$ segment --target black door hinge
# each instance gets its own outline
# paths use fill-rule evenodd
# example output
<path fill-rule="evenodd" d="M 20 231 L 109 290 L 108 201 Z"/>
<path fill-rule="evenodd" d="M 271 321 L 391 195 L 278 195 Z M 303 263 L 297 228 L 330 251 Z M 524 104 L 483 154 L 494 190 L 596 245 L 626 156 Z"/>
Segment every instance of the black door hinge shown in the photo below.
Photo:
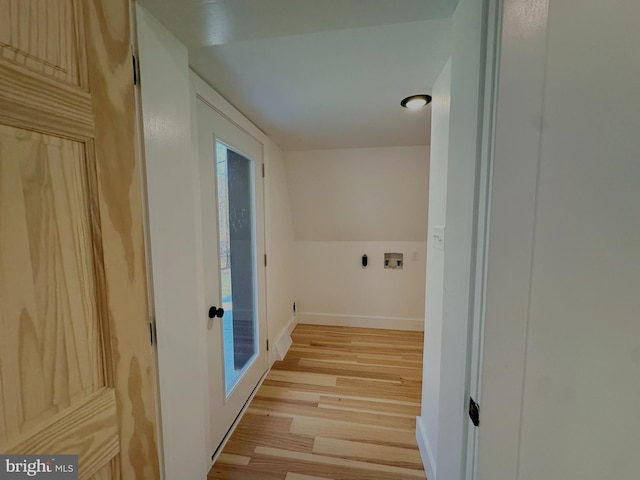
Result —
<path fill-rule="evenodd" d="M 150 341 L 150 345 L 154 345 L 155 341 L 154 328 L 154 326 L 152 322 L 149 322 Z"/>
<path fill-rule="evenodd" d="M 267 264 L 267 254 L 265 254 L 264 257 L 264 265 L 266 268 Z"/>
<path fill-rule="evenodd" d="M 269 339 L 267 339 L 266 342 L 266 350 L 269 351 Z"/>
<path fill-rule="evenodd" d="M 265 178 L 265 165 L 266 164 L 262 163 L 262 178 Z"/>
<path fill-rule="evenodd" d="M 137 61 L 136 57 L 133 53 L 132 55 L 132 59 L 133 75 L 133 84 L 137 86 L 139 79 L 139 73 Z"/>
<path fill-rule="evenodd" d="M 479 406 L 474 400 L 471 396 L 469 399 L 469 416 L 474 426 L 478 427 L 480 422 L 480 411 Z"/>

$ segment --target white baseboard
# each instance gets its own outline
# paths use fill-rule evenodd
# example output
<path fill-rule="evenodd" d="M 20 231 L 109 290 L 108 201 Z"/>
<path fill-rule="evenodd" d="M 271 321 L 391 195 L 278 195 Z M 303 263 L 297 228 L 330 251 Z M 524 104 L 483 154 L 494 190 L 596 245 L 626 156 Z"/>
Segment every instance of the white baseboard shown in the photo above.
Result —
<path fill-rule="evenodd" d="M 270 362 L 271 366 L 275 361 L 283 360 L 292 343 L 291 334 L 297 324 L 295 315 L 290 320 L 273 339 L 272 344 L 273 345 L 270 349 Z"/>
<path fill-rule="evenodd" d="M 296 316 L 294 316 L 296 315 L 292 316 L 286 327 L 290 335 L 292 333 L 296 326 L 298 322 Z"/>
<path fill-rule="evenodd" d="M 416 417 L 416 437 L 421 457 L 428 480 L 437 480 L 436 471 L 436 466 L 426 433 L 420 416 Z"/>
<path fill-rule="evenodd" d="M 298 313 L 296 316 L 297 323 L 302 324 L 324 325 L 331 326 L 341 326 L 367 328 L 386 329 L 420 331 L 424 331 L 424 319 L 414 318 L 400 318 L 368 316 L 345 315 L 316 313 Z"/>
<path fill-rule="evenodd" d="M 209 471 L 218 458 L 221 453 L 237 427 L 249 406 L 251 402 L 262 385 L 268 374 L 270 370 L 270 367 L 262 376 L 246 402 L 245 403 L 229 430 L 226 434 L 221 443 L 218 447 L 211 460 L 211 462 L 207 470 Z"/>

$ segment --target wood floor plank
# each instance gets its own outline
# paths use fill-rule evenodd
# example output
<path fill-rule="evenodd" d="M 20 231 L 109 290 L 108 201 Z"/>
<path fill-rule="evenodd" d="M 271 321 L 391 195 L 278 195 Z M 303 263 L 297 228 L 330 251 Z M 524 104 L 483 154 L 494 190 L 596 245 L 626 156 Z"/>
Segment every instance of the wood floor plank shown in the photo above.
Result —
<path fill-rule="evenodd" d="M 401 466 L 415 469 L 419 469 L 421 465 L 421 458 L 417 448 L 406 448 L 362 442 L 358 442 L 322 437 L 315 437 L 312 453 L 337 457 L 396 466 Z"/>
<path fill-rule="evenodd" d="M 425 478 L 396 472 L 392 473 L 376 470 L 363 469 L 354 463 L 348 466 L 344 465 L 337 466 L 333 464 L 327 464 L 311 460 L 282 458 L 271 456 L 257 455 L 252 461 L 252 466 L 242 468 L 251 468 L 275 474 L 280 474 L 295 473 L 326 478 L 332 480 L 416 480 L 416 478 Z M 315 458 L 312 455 L 306 458 Z"/>
<path fill-rule="evenodd" d="M 208 480 L 285 480 L 286 474 L 267 470 L 255 469 L 245 466 L 232 465 L 219 461 L 218 460 L 212 467 L 207 477 Z"/>
<path fill-rule="evenodd" d="M 208 480 L 425 480 L 425 476 L 415 438 L 415 417 L 420 413 L 423 332 L 413 332 L 309 325 L 298 325 L 292 335 L 293 343 L 285 359 L 274 365 L 208 475 Z"/>
<path fill-rule="evenodd" d="M 414 446 L 416 441 L 414 430 L 397 429 L 389 427 L 380 427 L 368 425 L 356 424 L 345 421 L 300 417 L 293 420 L 291 427 L 291 432 L 315 437 L 320 436 L 339 439 L 385 443 L 392 445 L 403 446 Z"/>
<path fill-rule="evenodd" d="M 403 428 L 407 430 L 415 430 L 415 418 L 405 418 L 387 415 L 380 413 L 372 413 L 354 412 L 324 409 L 318 408 L 317 405 L 309 405 L 298 403 L 278 401 L 266 401 L 255 397 L 252 402 L 252 411 L 278 416 L 291 417 L 298 417 L 302 416 L 318 418 L 343 420 L 358 424 Z"/>
<path fill-rule="evenodd" d="M 414 478 L 424 478 L 424 473 L 418 470 L 375 463 L 377 464 L 362 461 L 358 461 L 337 457 L 333 457 L 315 454 L 308 454 L 267 447 L 256 447 L 256 454 L 273 457 L 281 457 L 293 462 L 298 460 L 310 462 L 316 464 L 327 465 L 338 468 L 348 468 L 387 474 L 397 478 L 401 476 L 406 476 Z"/>
<path fill-rule="evenodd" d="M 249 409 L 244 415 L 242 419 L 242 424 L 237 427 L 243 426 L 251 429 L 259 435 L 266 431 L 270 432 L 272 431 L 289 432 L 291 427 L 292 419 L 290 418 L 275 417 L 266 415 L 255 414 Z"/>
<path fill-rule="evenodd" d="M 336 386 L 336 375 L 329 373 L 314 373 L 302 370 L 289 370 L 273 369 L 269 374 L 270 381 L 277 381 L 303 383 L 312 385 L 331 386 Z"/>
<path fill-rule="evenodd" d="M 298 370 L 307 369 L 307 371 L 320 371 L 329 370 L 333 371 L 335 375 L 343 375 L 339 372 L 343 370 L 349 372 L 349 376 L 360 376 L 355 373 L 357 373 L 366 378 L 371 375 L 386 375 L 393 379 L 402 377 L 411 378 L 419 378 L 418 376 L 421 372 L 414 366 L 406 368 L 401 366 L 382 364 L 375 365 L 358 363 L 356 360 L 353 364 L 338 360 L 320 359 L 313 359 L 301 358 L 294 369 Z"/>
<path fill-rule="evenodd" d="M 259 390 L 255 397 L 261 398 L 287 400 L 294 400 L 319 403 L 322 395 L 316 392 L 302 391 L 289 388 L 270 385 L 263 385 Z"/>
<path fill-rule="evenodd" d="M 346 379 L 338 378 L 337 382 L 337 386 L 318 386 L 288 382 L 272 381 L 268 376 L 263 384 L 290 388 L 300 391 L 309 391 L 327 394 L 358 396 L 363 396 L 362 392 L 364 391 L 373 398 L 381 399 L 405 401 L 410 402 L 420 398 L 421 389 L 413 387 L 409 388 L 400 384 L 387 384 L 380 382 L 375 383 L 369 382 L 363 382 L 356 379 Z"/>
<path fill-rule="evenodd" d="M 254 452 L 257 446 L 270 446 L 300 452 L 311 453 L 313 446 L 313 439 L 309 437 L 292 433 L 272 432 L 262 432 L 259 434 L 251 429 L 239 426 L 233 433 L 234 441 L 228 444 L 228 448 L 223 451 L 226 452 L 244 456 L 245 455 L 251 456 Z"/>
<path fill-rule="evenodd" d="M 413 419 L 420 414 L 420 405 L 404 405 L 396 403 L 368 400 L 347 398 L 338 396 L 321 396 L 318 403 L 318 408 L 331 408 L 346 411 L 369 413 L 378 413 L 383 412 L 387 415 L 404 417 Z"/>
<path fill-rule="evenodd" d="M 392 366 L 402 366 L 419 369 L 421 372 L 422 366 L 422 357 L 417 357 L 412 360 L 403 359 L 402 356 L 391 357 L 387 355 L 365 354 L 359 354 L 355 356 L 357 364 L 365 364 L 375 366 L 381 365 Z"/>
<path fill-rule="evenodd" d="M 245 466 L 249 464 L 251 457 L 244 456 L 227 453 L 222 452 L 219 457 L 219 460 L 223 463 L 231 465 L 241 465 Z"/>
<path fill-rule="evenodd" d="M 286 476 L 285 480 L 331 480 L 326 478 L 301 474 L 289 472 Z"/>

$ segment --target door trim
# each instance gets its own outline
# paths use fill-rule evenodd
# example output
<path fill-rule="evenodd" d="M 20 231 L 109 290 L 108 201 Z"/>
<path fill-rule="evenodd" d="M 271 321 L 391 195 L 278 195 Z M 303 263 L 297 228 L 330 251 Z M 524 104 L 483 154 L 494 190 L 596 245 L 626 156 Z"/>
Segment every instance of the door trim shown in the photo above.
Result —
<path fill-rule="evenodd" d="M 195 252 L 197 245 L 197 224 L 194 211 L 197 201 L 194 189 L 198 178 L 192 144 L 191 92 L 190 88 L 187 49 L 140 4 L 136 4 L 137 36 L 141 71 L 140 94 L 144 136 L 144 168 L 148 219 L 146 226 L 149 237 L 148 251 L 153 288 L 153 309 L 156 325 L 158 390 L 163 441 L 160 447 L 164 455 L 164 478 L 205 478 L 208 471 L 205 449 L 205 432 L 203 423 L 205 407 L 204 376 L 201 366 L 206 362 L 204 343 L 207 313 L 202 306 L 198 280 L 199 266 Z"/>
<path fill-rule="evenodd" d="M 262 144 L 263 143 L 262 139 L 257 136 L 253 133 L 244 127 L 227 114 L 224 110 L 219 108 L 214 104 L 209 101 L 209 100 L 199 92 L 195 94 L 197 99 L 201 101 L 228 121 L 234 126 L 254 139 Z"/>
<path fill-rule="evenodd" d="M 544 90 L 549 0 L 535 0 L 524 2 L 514 0 L 498 0 L 502 22 L 496 40 L 499 44 L 499 68 L 495 79 L 499 89 L 494 102 L 495 116 L 494 147 L 491 153 L 492 171 L 490 195 L 489 240 L 487 244 L 487 261 L 486 290 L 485 319 L 483 323 L 480 408 L 482 421 L 487 427 L 478 431 L 477 479 L 490 470 L 494 478 L 518 478 L 521 423 L 530 289 L 539 157 L 542 127 L 542 107 Z"/>
<path fill-rule="evenodd" d="M 195 97 L 207 104 L 211 108 L 227 119 L 234 125 L 264 145 L 268 140 L 267 135 L 255 125 L 229 102 L 220 95 L 195 72 L 190 69 L 189 73 L 193 92 Z"/>
<path fill-rule="evenodd" d="M 480 402 L 482 380 L 483 342 L 484 333 L 487 266 L 491 196 L 491 180 L 492 174 L 497 92 L 500 48 L 499 35 L 502 24 L 502 0 L 489 0 L 487 4 L 486 23 L 484 35 L 485 52 L 482 58 L 485 58 L 484 87 L 483 94 L 481 144 L 479 148 L 479 164 L 478 168 L 476 210 L 474 221 L 476 225 L 476 242 L 473 260 L 473 274 L 471 291 L 473 306 L 469 333 L 470 347 L 468 354 L 467 373 L 468 396 Z M 475 480 L 476 476 L 478 445 L 478 429 L 469 420 L 466 442 L 466 455 L 463 461 L 466 480 Z"/>

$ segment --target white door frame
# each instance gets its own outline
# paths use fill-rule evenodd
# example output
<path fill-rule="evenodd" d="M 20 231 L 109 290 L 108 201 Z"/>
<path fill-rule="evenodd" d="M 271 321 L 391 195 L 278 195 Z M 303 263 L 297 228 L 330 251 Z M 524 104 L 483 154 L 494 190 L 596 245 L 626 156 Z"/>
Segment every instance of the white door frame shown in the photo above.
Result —
<path fill-rule="evenodd" d="M 487 24 L 485 28 L 486 39 L 484 57 L 486 59 L 483 83 L 482 106 L 481 143 L 479 148 L 476 202 L 474 217 L 475 239 L 475 246 L 472 259 L 472 279 L 471 284 L 472 308 L 469 331 L 469 348 L 467 362 L 467 397 L 473 397 L 476 402 L 480 402 L 482 380 L 481 371 L 483 348 L 483 338 L 485 314 L 485 303 L 489 233 L 489 220 L 495 115 L 498 83 L 497 79 L 499 56 L 499 34 L 502 23 L 502 0 L 489 0 L 487 6 Z M 469 420 L 466 438 L 465 455 L 463 468 L 466 480 L 474 480 L 476 476 L 476 465 L 478 445 L 478 429 Z"/>
<path fill-rule="evenodd" d="M 437 438 L 438 448 L 436 462 L 438 478 L 473 480 L 476 476 L 476 457 L 479 429 L 473 425 L 467 413 L 471 396 L 481 405 L 481 367 L 482 363 L 487 256 L 495 113 L 502 0 L 485 0 L 473 6 L 476 14 L 481 14 L 481 24 L 475 24 L 481 43 L 477 51 L 459 50 L 459 58 L 453 57 L 451 88 L 451 119 L 456 118 L 454 127 L 461 130 L 450 129 L 449 154 L 457 163 L 452 176 L 452 162 L 448 161 L 447 190 L 451 189 L 450 183 L 459 187 L 461 182 L 467 190 L 461 200 L 453 190 L 447 193 L 445 248 L 445 288 L 443 306 L 443 330 L 448 327 L 448 337 L 442 339 L 442 362 L 447 364 L 441 372 Z M 460 71 L 456 72 L 456 62 L 461 62 L 463 53 L 477 63 L 477 94 L 473 94 L 474 84 L 461 82 Z M 466 101 L 478 103 L 468 106 L 471 115 L 477 116 L 474 123 L 460 124 L 461 106 L 455 95 L 467 95 Z M 455 150 L 451 148 L 459 139 L 468 140 L 473 137 L 474 143 Z M 452 250 L 469 257 L 462 261 L 451 257 Z M 467 10 L 460 15 L 471 15 Z M 469 0 L 464 7 L 472 5 Z"/>
<path fill-rule="evenodd" d="M 193 211 L 197 204 L 194 188 L 197 182 L 196 160 L 192 140 L 188 54 L 187 49 L 140 4 L 136 4 L 137 35 L 141 78 L 141 105 L 144 128 L 144 173 L 147 197 L 148 272 L 152 279 L 153 318 L 156 328 L 158 389 L 161 423 L 164 478 L 204 478 L 208 471 L 205 449 L 205 434 L 203 421 L 206 402 L 204 384 L 206 313 L 199 294 L 196 219 Z M 175 248 L 176 245 L 193 245 L 193 248 Z"/>
<path fill-rule="evenodd" d="M 491 421 L 490 427 L 477 433 L 481 453 L 475 457 L 478 477 L 489 470 L 494 478 L 516 478 L 518 473 L 526 343 L 538 173 L 538 166 L 542 127 L 542 107 L 544 95 L 549 0 L 495 0 L 500 18 L 496 39 L 497 58 L 496 83 L 499 90 L 493 101 L 495 116 L 493 120 L 494 138 L 490 159 L 492 165 L 491 196 L 491 213 L 488 226 L 492 234 L 487 246 L 487 261 L 491 266 L 485 277 L 485 305 L 487 321 L 483 320 L 482 349 L 482 380 L 481 402 L 485 403 L 483 416 Z"/>

